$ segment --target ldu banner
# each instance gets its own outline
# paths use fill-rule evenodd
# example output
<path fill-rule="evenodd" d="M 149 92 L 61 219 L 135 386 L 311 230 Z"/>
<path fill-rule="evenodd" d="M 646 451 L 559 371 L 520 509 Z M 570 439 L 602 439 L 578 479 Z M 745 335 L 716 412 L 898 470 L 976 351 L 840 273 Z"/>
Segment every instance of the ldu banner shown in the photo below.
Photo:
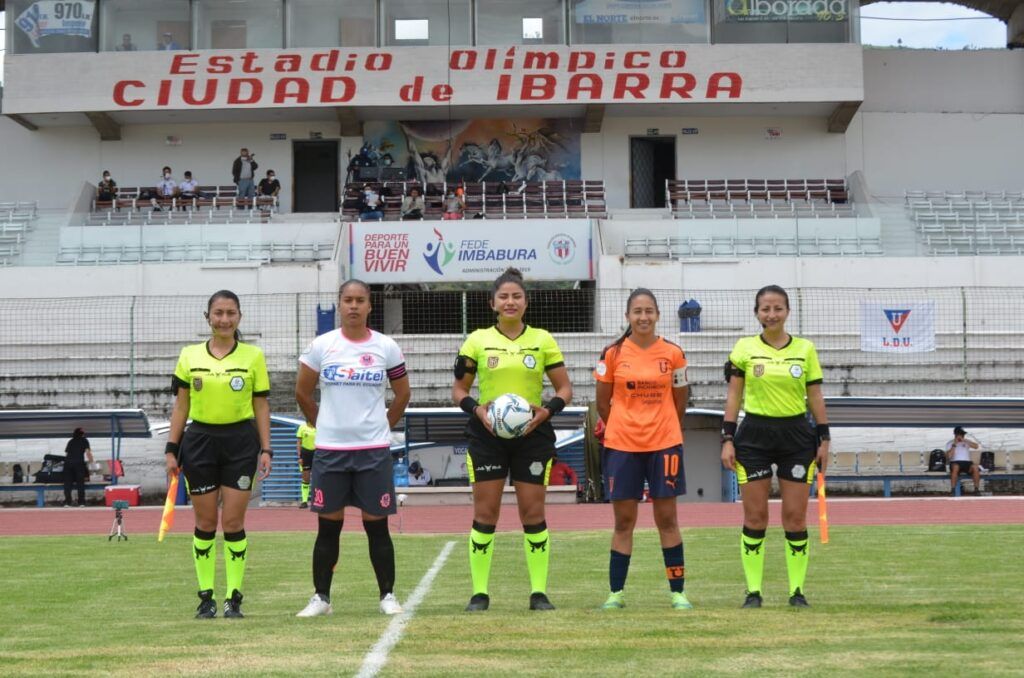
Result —
<path fill-rule="evenodd" d="M 935 351 L 934 302 L 928 301 L 905 303 L 883 303 L 862 301 L 860 305 L 861 350 L 865 352 L 883 352 L 904 353 Z"/>

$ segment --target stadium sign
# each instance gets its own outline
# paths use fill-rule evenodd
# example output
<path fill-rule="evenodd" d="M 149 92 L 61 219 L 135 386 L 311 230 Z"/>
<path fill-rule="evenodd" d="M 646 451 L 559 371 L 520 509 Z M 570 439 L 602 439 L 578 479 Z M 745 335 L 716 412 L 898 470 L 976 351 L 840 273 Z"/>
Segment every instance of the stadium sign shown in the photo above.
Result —
<path fill-rule="evenodd" d="M 776 21 L 805 22 L 835 22 L 846 21 L 849 17 L 849 7 L 848 0 L 726 0 L 725 8 L 728 21 L 741 22 L 772 22 Z"/>
<path fill-rule="evenodd" d="M 52 0 L 39 0 L 30 5 L 14 19 L 14 24 L 25 33 L 35 48 L 41 48 L 41 39 L 52 36 L 74 36 L 87 38 L 91 37 L 95 4 L 94 0 L 77 0 L 72 2 Z"/>
<path fill-rule="evenodd" d="M 704 0 L 584 0 L 574 6 L 573 13 L 576 23 L 588 25 L 598 24 L 611 25 L 664 24 L 702 24 L 706 21 Z"/>
<path fill-rule="evenodd" d="M 13 55 L 7 58 L 4 112 L 9 114 L 133 110 L 193 110 L 331 106 L 438 107 L 458 105 L 602 103 L 817 102 L 863 100 L 863 59 L 859 45 L 759 45 L 603 46 L 599 49 L 563 46 L 490 48 L 454 48 L 436 47 L 273 50 L 160 51 L 123 53 Z"/>
<path fill-rule="evenodd" d="M 591 226 L 589 220 L 525 220 L 517 223 L 514 229 L 487 227 L 494 222 L 472 220 L 468 221 L 448 221 L 433 227 L 425 227 L 422 222 L 357 222 L 349 225 L 350 275 L 372 283 L 412 283 L 490 281 L 510 266 L 518 267 L 528 278 L 540 280 L 592 280 Z"/>

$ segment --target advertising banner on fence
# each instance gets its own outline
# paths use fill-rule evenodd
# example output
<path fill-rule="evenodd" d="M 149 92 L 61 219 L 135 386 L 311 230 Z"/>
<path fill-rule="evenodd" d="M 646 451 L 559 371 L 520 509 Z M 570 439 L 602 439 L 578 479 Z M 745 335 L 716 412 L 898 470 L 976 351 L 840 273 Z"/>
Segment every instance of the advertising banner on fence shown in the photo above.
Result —
<path fill-rule="evenodd" d="M 911 353 L 935 351 L 935 341 L 935 305 L 933 301 L 923 301 L 907 303 L 885 303 L 862 301 L 860 305 L 861 350 L 867 352 Z"/>
<path fill-rule="evenodd" d="M 620 25 L 702 23 L 706 21 L 704 0 L 584 0 L 575 5 L 573 13 L 577 24 L 616 24 Z"/>
<path fill-rule="evenodd" d="M 585 280 L 593 278 L 591 251 L 591 226 L 589 220 L 517 220 L 513 228 L 510 222 L 469 220 L 430 224 L 423 222 L 357 222 L 349 224 L 350 275 L 371 283 L 421 283 L 491 281 L 510 266 L 518 268 L 528 280 Z"/>
<path fill-rule="evenodd" d="M 30 5 L 17 16 L 14 23 L 29 39 L 34 47 L 39 48 L 43 39 L 53 36 L 76 36 L 86 38 L 91 38 L 95 5 L 94 0 L 59 1 L 55 0 L 39 0 Z"/>
<path fill-rule="evenodd" d="M 735 22 L 775 22 L 779 21 L 798 22 L 837 22 L 849 20 L 849 0 L 726 0 L 725 6 L 727 20 Z"/>
<path fill-rule="evenodd" d="M 96 54 L 18 54 L 7 57 L 5 70 L 4 113 L 18 114 L 42 112 L 180 110 L 358 106 L 402 107 L 499 106 L 507 104 L 839 102 L 863 100 L 863 58 L 861 45 L 812 44 L 650 45 L 359 48 L 104 52 Z"/>

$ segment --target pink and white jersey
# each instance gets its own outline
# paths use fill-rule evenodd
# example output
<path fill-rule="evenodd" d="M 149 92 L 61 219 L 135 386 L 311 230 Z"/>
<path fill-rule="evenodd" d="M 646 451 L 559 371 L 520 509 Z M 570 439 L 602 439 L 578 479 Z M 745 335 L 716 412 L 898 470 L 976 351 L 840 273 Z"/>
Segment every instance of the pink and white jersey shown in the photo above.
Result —
<path fill-rule="evenodd" d="M 319 413 L 316 423 L 318 449 L 345 450 L 383 447 L 391 445 L 385 403 L 385 393 L 389 380 L 398 379 L 406 375 L 404 356 L 396 341 L 371 329 L 369 338 L 359 342 L 346 338 L 339 328 L 315 338 L 299 358 L 300 362 L 318 373 L 321 393 Z"/>

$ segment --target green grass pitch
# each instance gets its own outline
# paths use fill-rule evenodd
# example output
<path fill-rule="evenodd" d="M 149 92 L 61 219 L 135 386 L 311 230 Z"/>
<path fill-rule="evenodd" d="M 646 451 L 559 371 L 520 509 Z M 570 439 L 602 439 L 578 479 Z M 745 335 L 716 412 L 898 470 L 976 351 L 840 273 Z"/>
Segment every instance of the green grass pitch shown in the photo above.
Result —
<path fill-rule="evenodd" d="M 549 592 L 557 612 L 530 613 L 521 534 L 498 533 L 491 583 L 492 610 L 472 616 L 461 611 L 470 594 L 465 535 L 396 536 L 399 599 L 405 600 L 449 539 L 457 543 L 380 676 L 516 676 L 827 675 L 1021 675 L 1024 589 L 1021 549 L 1024 526 L 832 527 L 831 544 L 821 546 L 814 531 L 807 589 L 811 610 L 787 608 L 782 530 L 769 529 L 764 609 L 740 610 L 743 594 L 737 529 L 686 529 L 687 591 L 697 609 L 689 612 L 672 611 L 655 531 L 637 531 L 624 611 L 599 611 L 607 592 L 608 531 L 553 533 L 553 554 Z M 353 675 L 390 621 L 378 613 L 376 588 L 362 534 L 345 532 L 333 589 L 334 616 L 311 619 L 294 618 L 309 598 L 312 533 L 251 533 L 243 620 L 194 621 L 195 589 L 189 535 L 173 534 L 161 545 L 150 534 L 132 534 L 130 542 L 108 543 L 105 537 L 0 537 L 3 589 L 0 601 L 0 675 L 81 676 L 251 675 Z M 218 569 L 217 598 L 223 597 L 223 573 Z"/>

